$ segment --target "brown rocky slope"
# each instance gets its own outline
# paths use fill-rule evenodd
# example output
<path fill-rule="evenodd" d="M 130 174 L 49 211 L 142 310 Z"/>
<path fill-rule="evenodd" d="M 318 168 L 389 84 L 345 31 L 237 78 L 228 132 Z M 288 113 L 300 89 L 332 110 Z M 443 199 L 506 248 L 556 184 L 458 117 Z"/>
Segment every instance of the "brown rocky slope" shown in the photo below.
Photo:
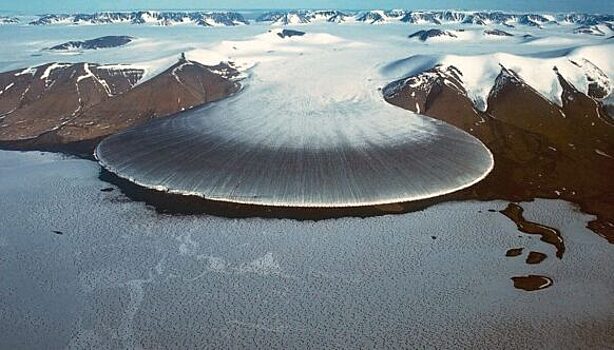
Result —
<path fill-rule="evenodd" d="M 158 75 L 146 81 L 139 83 L 144 74 L 142 70 L 117 66 L 108 69 L 94 64 L 83 63 L 75 64 L 48 64 L 33 68 L 0 74 L 0 91 L 6 90 L 0 96 L 0 146 L 11 149 L 38 149 L 91 155 L 98 141 L 107 136 L 157 117 L 163 117 L 210 102 L 218 100 L 238 91 L 240 85 L 233 80 L 239 73 L 227 63 L 209 67 L 182 57 L 179 61 Z"/>
<path fill-rule="evenodd" d="M 599 92 L 590 90 L 588 95 L 581 93 L 559 75 L 559 80 L 563 88 L 562 107 L 548 101 L 513 72 L 502 67 L 501 71 L 488 98 L 486 112 L 481 112 L 476 109 L 462 86 L 462 73 L 452 66 L 447 68 L 435 67 L 427 72 L 392 83 L 384 89 L 385 98 L 391 104 L 448 122 L 466 131 L 484 142 L 494 155 L 495 166 L 492 172 L 485 180 L 470 188 L 446 197 L 446 199 L 504 199 L 512 201 L 530 200 L 534 198 L 559 198 L 578 204 L 583 211 L 597 216 L 596 220 L 589 223 L 588 227 L 614 244 L 614 182 L 611 178 L 614 171 L 614 126 L 595 96 Z"/>

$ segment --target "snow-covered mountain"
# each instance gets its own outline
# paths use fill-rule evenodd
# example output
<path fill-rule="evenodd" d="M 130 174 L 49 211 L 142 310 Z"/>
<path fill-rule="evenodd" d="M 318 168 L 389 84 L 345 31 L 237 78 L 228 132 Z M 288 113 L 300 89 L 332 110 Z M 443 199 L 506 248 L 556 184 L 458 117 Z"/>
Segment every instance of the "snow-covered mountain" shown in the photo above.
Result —
<path fill-rule="evenodd" d="M 497 24 L 509 26 L 522 25 L 527 25 L 536 27 L 540 27 L 545 24 L 555 24 L 559 22 L 585 25 L 586 24 L 594 24 L 610 22 L 614 21 L 614 16 L 608 15 L 591 15 L 587 14 L 577 15 L 573 14 L 561 15 L 517 14 L 498 12 L 487 12 L 443 11 L 417 11 L 395 10 L 389 11 L 376 10 L 361 13 L 356 16 L 356 20 L 369 23 L 400 22 L 422 24 L 434 24 L 455 23 L 485 25 L 490 24 Z"/>
<path fill-rule="evenodd" d="M 429 30 L 421 30 L 410 35 L 409 34 L 409 38 L 417 38 L 422 41 L 425 41 L 431 38 L 442 37 L 446 37 L 456 38 L 457 36 L 453 33 L 449 31 L 447 31 L 436 29 L 431 29 Z"/>
<path fill-rule="evenodd" d="M 203 26 L 233 26 L 237 25 L 248 24 L 248 21 L 240 14 L 236 12 L 168 12 L 146 11 L 137 11 L 135 12 L 103 12 L 91 14 L 52 14 L 44 15 L 28 24 L 35 25 L 62 24 L 101 24 L 120 23 L 143 24 L 167 25 L 186 24 L 191 24 Z"/>
<path fill-rule="evenodd" d="M 501 12 L 440 10 L 426 11 L 415 11 L 400 9 L 391 10 L 372 10 L 353 12 L 334 10 L 304 10 L 272 11 L 263 13 L 254 20 L 258 22 L 268 22 L 275 25 L 291 25 L 324 22 L 338 23 L 353 22 L 372 24 L 397 23 L 424 24 L 453 24 L 500 25 L 511 27 L 519 25 L 541 28 L 545 25 L 569 24 L 581 27 L 599 26 L 614 27 L 614 15 L 588 14 L 554 14 L 550 15 L 534 13 L 528 13 L 522 14 Z M 199 11 L 184 12 L 178 11 L 135 11 L 133 12 L 101 12 L 90 14 L 51 14 L 43 15 L 28 23 L 32 25 L 65 24 L 98 24 L 121 23 L 166 25 L 189 24 L 205 26 L 231 26 L 250 23 L 240 12 L 221 12 Z M 0 24 L 20 23 L 20 19 L 16 17 L 0 17 Z"/>
<path fill-rule="evenodd" d="M 585 25 L 575 28 L 574 32 L 578 34 L 586 34 L 598 36 L 604 36 L 607 34 L 611 34 L 614 30 L 614 25 L 609 23 L 599 25 Z"/>
<path fill-rule="evenodd" d="M 582 25 L 594 25 L 602 23 L 610 22 L 614 22 L 614 15 L 610 14 L 609 15 L 589 14 L 579 14 L 574 13 L 570 14 L 565 14 L 557 16 L 557 21 L 561 23 L 577 24 Z"/>
<path fill-rule="evenodd" d="M 428 44 L 439 43 L 466 43 L 482 41 L 495 43 L 496 42 L 501 43 L 507 40 L 513 40 L 518 43 L 527 43 L 535 40 L 535 37 L 528 35 L 523 35 L 513 34 L 509 32 L 495 28 L 487 27 L 483 29 L 473 28 L 469 29 L 461 28 L 451 29 L 453 28 L 433 27 L 434 28 L 421 29 L 411 33 L 408 37 L 410 40 L 423 42 Z"/>
<path fill-rule="evenodd" d="M 608 55 L 612 48 L 611 44 L 576 49 L 556 57 L 543 57 L 521 56 L 504 53 L 470 56 L 446 55 L 437 56 L 429 55 L 420 55 L 386 66 L 384 70 L 386 74 L 401 74 L 408 77 L 386 87 L 384 92 L 387 97 L 393 96 L 399 91 L 407 86 L 418 90 L 429 87 L 436 81 L 440 80 L 445 84 L 453 84 L 470 99 L 476 109 L 483 112 L 487 110 L 489 96 L 496 95 L 498 90 L 498 80 L 501 75 L 511 74 L 518 80 L 529 86 L 545 99 L 556 106 L 563 106 L 563 87 L 560 80 L 562 78 L 579 92 L 596 100 L 605 99 L 614 92 L 614 85 L 610 75 L 613 67 Z"/>
<path fill-rule="evenodd" d="M 355 16 L 355 20 L 359 22 L 363 22 L 371 24 L 375 24 L 388 22 L 393 21 L 399 21 L 403 16 L 405 12 L 404 10 L 391 10 L 387 11 L 381 10 L 373 10 L 359 13 Z"/>
<path fill-rule="evenodd" d="M 20 20 L 18 18 L 14 17 L 12 17 L 0 16 L 0 25 L 5 24 L 15 24 L 20 23 Z"/>
<path fill-rule="evenodd" d="M 432 24 L 442 24 L 451 23 L 485 25 L 496 24 L 511 27 L 518 25 L 525 25 L 540 28 L 544 25 L 569 24 L 575 24 L 580 26 L 601 24 L 610 25 L 614 22 L 614 15 L 582 14 L 568 14 L 546 15 L 534 13 L 521 14 L 498 12 L 440 10 L 442 11 L 412 11 L 400 9 L 392 10 L 372 10 L 353 13 L 346 13 L 332 10 L 326 11 L 314 11 L 308 10 L 267 12 L 257 18 L 257 22 L 270 22 L 276 24 L 295 24 L 310 23 L 318 20 L 332 22 L 359 22 L 371 24 L 394 23 Z"/>
<path fill-rule="evenodd" d="M 283 25 L 292 24 L 301 24 L 317 22 L 326 22 L 339 23 L 344 22 L 352 16 L 336 10 L 318 10 L 314 11 L 308 10 L 297 10 L 288 12 L 280 11 L 268 12 L 263 14 L 256 19 L 257 22 L 270 22 L 273 24 L 279 24 Z"/>

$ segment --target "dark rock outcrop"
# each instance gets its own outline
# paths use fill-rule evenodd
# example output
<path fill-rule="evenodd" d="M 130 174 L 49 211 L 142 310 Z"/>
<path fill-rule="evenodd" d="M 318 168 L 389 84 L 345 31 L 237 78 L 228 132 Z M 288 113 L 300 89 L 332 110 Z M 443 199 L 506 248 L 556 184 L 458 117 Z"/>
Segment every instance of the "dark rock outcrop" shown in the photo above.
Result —
<path fill-rule="evenodd" d="M 296 36 L 304 36 L 305 34 L 305 32 L 294 30 L 285 29 L 280 32 L 276 34 L 281 38 L 286 38 Z"/>
<path fill-rule="evenodd" d="M 590 26 L 581 26 L 575 29 L 573 33 L 580 34 L 587 34 L 597 36 L 606 36 L 605 32 L 601 30 L 598 26 L 594 25 Z"/>
<path fill-rule="evenodd" d="M 514 35 L 505 31 L 497 29 L 489 29 L 484 31 L 484 34 L 488 35 L 497 36 L 511 37 L 514 36 Z"/>
<path fill-rule="evenodd" d="M 20 22 L 19 18 L 15 17 L 0 16 L 0 25 L 5 24 L 16 24 L 20 23 Z"/>
<path fill-rule="evenodd" d="M 144 71 L 132 68 L 108 67 L 88 63 L 72 64 L 49 64 L 24 70 L 8 72 L 0 74 L 0 126 L 0 146 L 13 149 L 65 150 L 65 145 L 76 145 L 79 153 L 89 154 L 101 138 L 155 118 L 166 116 L 213 101 L 223 98 L 237 91 L 240 86 L 234 79 L 239 73 L 229 65 L 206 66 L 183 58 L 160 74 L 140 84 Z"/>
<path fill-rule="evenodd" d="M 82 50 L 91 50 L 109 48 L 117 47 L 125 45 L 133 41 L 135 38 L 128 36 L 106 36 L 93 39 L 80 41 L 68 41 L 68 42 L 53 46 L 48 50 L 57 51 Z"/>
<path fill-rule="evenodd" d="M 431 38 L 442 37 L 446 37 L 444 36 L 455 38 L 457 38 L 457 36 L 451 32 L 437 29 L 431 29 L 429 30 L 421 30 L 410 35 L 409 34 L 409 38 L 417 38 L 422 41 L 426 41 Z"/>
<path fill-rule="evenodd" d="M 494 155 L 495 165 L 489 176 L 475 186 L 451 196 L 457 199 L 504 199 L 514 201 L 529 200 L 535 198 L 560 198 L 578 204 L 583 211 L 598 216 L 587 226 L 614 244 L 614 187 L 610 178 L 614 171 L 614 127 L 603 106 L 595 96 L 585 95 L 559 75 L 559 81 L 563 89 L 562 106 L 551 103 L 512 71 L 503 67 L 488 98 L 486 112 L 478 111 L 462 86 L 462 73 L 452 67 L 436 67 L 431 70 L 390 84 L 383 90 L 386 100 L 395 105 L 448 122 L 466 131 L 484 142 Z"/>

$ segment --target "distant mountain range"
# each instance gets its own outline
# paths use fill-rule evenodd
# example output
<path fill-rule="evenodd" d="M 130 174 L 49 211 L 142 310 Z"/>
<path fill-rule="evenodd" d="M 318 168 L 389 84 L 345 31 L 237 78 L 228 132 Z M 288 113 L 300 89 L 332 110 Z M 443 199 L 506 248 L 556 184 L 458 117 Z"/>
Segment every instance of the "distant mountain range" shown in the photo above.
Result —
<path fill-rule="evenodd" d="M 254 20 L 258 22 L 268 22 L 279 25 L 298 24 L 321 22 L 341 23 L 346 22 L 359 22 L 371 24 L 393 23 L 440 24 L 451 23 L 485 25 L 493 24 L 511 27 L 522 25 L 541 27 L 545 25 L 572 24 L 583 26 L 606 25 L 611 28 L 614 26 L 614 15 L 586 14 L 560 14 L 550 15 L 534 13 L 523 14 L 499 12 L 442 10 L 434 11 L 413 11 L 397 9 L 395 10 L 378 10 L 347 12 L 335 10 L 307 10 L 273 11 L 263 13 Z M 43 15 L 26 23 L 33 25 L 68 24 L 100 24 L 119 23 L 166 25 L 190 24 L 202 26 L 230 26 L 241 25 L 251 23 L 239 12 L 226 12 L 194 11 L 190 12 L 172 11 L 136 11 L 132 12 L 102 12 L 90 14 L 51 14 Z M 20 23 L 20 17 L 0 17 L 0 24 Z"/>
<path fill-rule="evenodd" d="M 512 27 L 516 25 L 525 25 L 537 27 L 547 24 L 575 24 L 587 26 L 601 24 L 612 24 L 614 20 L 614 15 L 574 14 L 545 15 L 539 14 L 518 14 L 499 12 L 472 12 L 443 10 L 445 11 L 412 11 L 397 9 L 395 10 L 375 10 L 352 13 L 346 13 L 338 11 L 315 11 L 307 10 L 303 11 L 273 12 L 266 13 L 257 18 L 256 21 L 263 22 L 270 22 L 280 24 L 294 24 L 309 23 L 317 21 L 336 22 L 362 22 L 371 24 L 399 22 L 403 23 L 426 24 L 434 24 L 455 23 L 484 25 L 491 24 L 497 24 Z"/>
<path fill-rule="evenodd" d="M 20 21 L 18 18 L 14 17 L 8 17 L 0 16 L 0 25 L 5 24 L 13 24 L 20 23 Z"/>
<path fill-rule="evenodd" d="M 105 12 L 90 14 L 54 14 L 44 15 L 28 24 L 35 25 L 62 24 L 102 24 L 119 23 L 142 24 L 168 25 L 183 24 L 192 24 L 202 26 L 233 26 L 237 25 L 248 24 L 248 21 L 240 14 L 236 12 L 168 12 L 146 11 L 138 11 L 136 12 Z"/>

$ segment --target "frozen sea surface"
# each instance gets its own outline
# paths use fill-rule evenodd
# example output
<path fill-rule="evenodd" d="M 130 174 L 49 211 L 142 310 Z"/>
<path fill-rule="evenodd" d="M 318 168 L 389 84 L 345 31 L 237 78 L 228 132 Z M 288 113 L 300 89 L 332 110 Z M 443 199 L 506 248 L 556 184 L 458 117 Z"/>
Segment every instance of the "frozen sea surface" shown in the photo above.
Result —
<path fill-rule="evenodd" d="M 581 213 L 564 201 L 542 200 L 523 204 L 527 219 L 560 228 L 568 249 L 562 261 L 554 257 L 553 247 L 517 231 L 515 224 L 501 214 L 487 209 L 504 209 L 505 201 L 445 203 L 420 212 L 363 219 L 351 218 L 304 222 L 274 219 L 231 219 L 208 216 L 166 216 L 126 198 L 118 191 L 100 192 L 109 185 L 98 180 L 99 166 L 93 162 L 50 154 L 1 152 L 0 166 L 0 348 L 6 349 L 261 348 L 554 348 L 608 348 L 614 341 L 614 281 L 612 267 L 614 252 L 607 242 L 584 227 L 590 216 Z M 548 275 L 555 281 L 552 287 L 535 293 L 515 290 L 509 277 L 531 273 Z M 524 257 L 505 258 L 505 250 L 517 247 L 544 252 L 549 256 L 542 264 L 530 266 L 524 263 Z"/>

